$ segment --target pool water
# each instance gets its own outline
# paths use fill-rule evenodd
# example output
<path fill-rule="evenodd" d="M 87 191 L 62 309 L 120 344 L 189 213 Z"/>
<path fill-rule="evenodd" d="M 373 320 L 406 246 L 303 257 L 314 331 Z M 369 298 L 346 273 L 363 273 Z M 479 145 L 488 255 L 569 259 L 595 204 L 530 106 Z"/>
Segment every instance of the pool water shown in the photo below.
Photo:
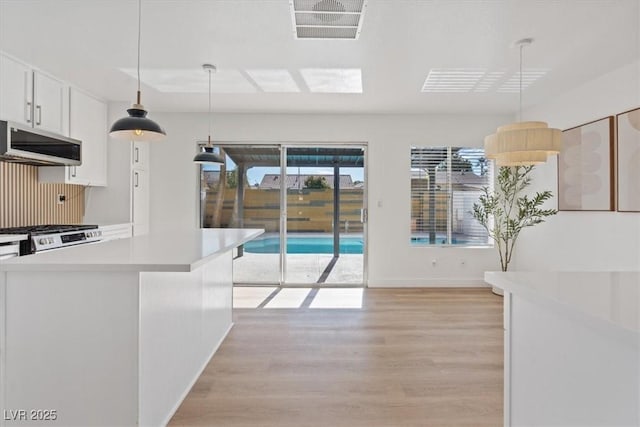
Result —
<path fill-rule="evenodd" d="M 287 248 L 286 253 L 291 254 L 333 254 L 333 237 L 287 237 Z M 244 251 L 251 253 L 274 254 L 280 253 L 280 237 L 266 237 L 266 238 L 250 241 L 244 244 Z M 340 237 L 340 254 L 363 254 L 363 239 L 360 237 Z"/>

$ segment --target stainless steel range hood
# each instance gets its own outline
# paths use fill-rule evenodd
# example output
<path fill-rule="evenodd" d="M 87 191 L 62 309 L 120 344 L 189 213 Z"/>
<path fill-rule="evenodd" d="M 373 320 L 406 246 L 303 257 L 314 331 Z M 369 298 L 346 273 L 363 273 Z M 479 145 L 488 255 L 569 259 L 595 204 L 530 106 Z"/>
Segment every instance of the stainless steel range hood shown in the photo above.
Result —
<path fill-rule="evenodd" d="M 34 128 L 27 125 L 6 121 L 0 121 L 0 161 L 40 166 L 81 165 L 81 141 L 71 138 Z"/>

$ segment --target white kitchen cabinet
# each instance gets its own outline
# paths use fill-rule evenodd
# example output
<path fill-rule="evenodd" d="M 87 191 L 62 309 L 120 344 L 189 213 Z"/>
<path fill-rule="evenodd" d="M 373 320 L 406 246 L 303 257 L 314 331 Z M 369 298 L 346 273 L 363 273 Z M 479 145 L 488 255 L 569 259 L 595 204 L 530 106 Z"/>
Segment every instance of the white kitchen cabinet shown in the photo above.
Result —
<path fill-rule="evenodd" d="M 149 230 L 150 196 L 149 187 L 149 142 L 140 142 L 132 142 L 131 162 L 132 174 L 132 212 L 133 234 L 136 235 L 147 234 Z"/>
<path fill-rule="evenodd" d="M 33 121 L 34 127 L 60 134 L 67 134 L 65 131 L 64 121 L 69 116 L 65 112 L 65 83 L 40 71 L 34 70 L 33 75 Z"/>
<path fill-rule="evenodd" d="M 32 69 L 27 65 L 4 55 L 0 55 L 0 119 L 10 121 L 25 123 L 32 126 L 33 101 Z"/>
<path fill-rule="evenodd" d="M 147 170 L 149 162 L 149 142 L 138 141 L 133 143 L 132 166 L 135 169 Z"/>
<path fill-rule="evenodd" d="M 149 148 L 148 143 L 135 143 L 109 139 L 107 146 L 108 160 L 107 165 L 109 186 L 91 188 L 86 197 L 84 222 L 91 224 L 108 224 L 128 222 L 132 224 L 133 235 L 147 234 L 150 227 L 150 179 Z M 117 109 L 110 112 L 109 123 L 117 120 L 121 112 Z M 136 153 L 139 159 L 136 163 Z"/>
<path fill-rule="evenodd" d="M 132 169 L 132 203 L 133 235 L 147 234 L 149 230 L 149 207 L 150 203 L 149 180 L 149 176 L 148 171 L 141 169 Z"/>
<path fill-rule="evenodd" d="M 132 223 L 124 223 L 122 224 L 99 225 L 99 229 L 102 235 L 102 242 L 113 240 L 132 237 Z"/>
<path fill-rule="evenodd" d="M 39 181 L 44 182 L 59 182 L 91 186 L 107 186 L 107 104 L 76 88 L 72 87 L 69 91 L 69 133 L 71 137 L 82 141 L 82 162 L 81 166 L 39 167 Z"/>
<path fill-rule="evenodd" d="M 0 119 L 13 121 L 26 124 L 33 127 L 64 135 L 68 134 L 66 124 L 68 113 L 66 109 L 66 86 L 64 82 L 6 55 L 0 55 L 0 113 Z"/>

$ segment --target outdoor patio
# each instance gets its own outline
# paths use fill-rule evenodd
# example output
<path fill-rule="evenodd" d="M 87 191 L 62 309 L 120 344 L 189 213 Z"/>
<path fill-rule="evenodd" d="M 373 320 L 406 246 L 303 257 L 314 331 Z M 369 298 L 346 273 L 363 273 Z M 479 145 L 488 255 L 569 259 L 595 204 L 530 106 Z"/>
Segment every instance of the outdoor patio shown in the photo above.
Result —
<path fill-rule="evenodd" d="M 363 285 L 363 254 L 342 254 L 334 259 L 333 254 L 286 254 L 286 283 L 292 284 L 359 285 Z M 243 256 L 235 259 L 233 264 L 234 284 L 252 284 L 256 283 L 271 284 L 277 284 L 279 280 L 279 254 L 262 254 L 245 252 Z"/>

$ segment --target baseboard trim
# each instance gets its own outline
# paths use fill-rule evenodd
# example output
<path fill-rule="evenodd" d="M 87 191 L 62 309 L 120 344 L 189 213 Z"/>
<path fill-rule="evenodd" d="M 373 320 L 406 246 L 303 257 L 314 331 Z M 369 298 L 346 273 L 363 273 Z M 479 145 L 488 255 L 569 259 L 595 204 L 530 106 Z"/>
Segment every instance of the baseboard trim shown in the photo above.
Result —
<path fill-rule="evenodd" d="M 447 278 L 445 279 L 390 279 L 371 281 L 368 284 L 368 288 L 387 287 L 385 288 L 394 287 L 402 288 L 401 287 L 431 288 L 454 287 L 491 287 L 481 279 L 453 279 Z"/>

